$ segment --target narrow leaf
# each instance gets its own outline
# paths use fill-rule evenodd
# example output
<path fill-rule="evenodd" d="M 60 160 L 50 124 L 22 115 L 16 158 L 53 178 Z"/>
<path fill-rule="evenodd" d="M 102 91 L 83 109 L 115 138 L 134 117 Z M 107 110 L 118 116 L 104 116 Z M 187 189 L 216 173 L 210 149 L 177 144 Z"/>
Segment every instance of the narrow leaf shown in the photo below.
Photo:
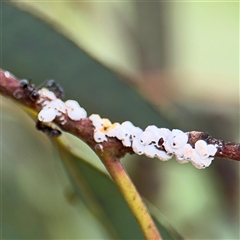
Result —
<path fill-rule="evenodd" d="M 66 146 L 70 145 L 60 139 L 55 139 L 55 143 L 58 149 L 63 162 L 76 189 L 76 191 L 80 198 L 84 200 L 89 207 L 104 224 L 106 224 L 107 229 L 114 230 L 121 239 L 144 239 L 140 229 L 135 219 L 119 190 L 106 173 L 100 171 L 87 161 L 71 152 L 71 150 Z M 149 203 L 147 204 L 152 207 L 150 209 L 151 214 L 154 218 L 156 224 L 164 239 L 183 239 L 166 221 Z"/>

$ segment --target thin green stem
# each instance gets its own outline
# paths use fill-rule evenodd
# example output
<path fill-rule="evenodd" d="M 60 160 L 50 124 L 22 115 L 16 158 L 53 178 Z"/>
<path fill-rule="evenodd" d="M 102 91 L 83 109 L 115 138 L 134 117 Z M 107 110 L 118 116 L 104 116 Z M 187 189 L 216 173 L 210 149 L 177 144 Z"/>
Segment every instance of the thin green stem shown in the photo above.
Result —
<path fill-rule="evenodd" d="M 138 222 L 143 232 L 143 233 L 147 240 L 163 240 L 155 225 L 147 209 L 135 187 L 124 168 L 119 159 L 115 159 L 108 156 L 102 156 L 101 160 L 112 177 L 118 187 L 122 193 L 126 201 Z"/>

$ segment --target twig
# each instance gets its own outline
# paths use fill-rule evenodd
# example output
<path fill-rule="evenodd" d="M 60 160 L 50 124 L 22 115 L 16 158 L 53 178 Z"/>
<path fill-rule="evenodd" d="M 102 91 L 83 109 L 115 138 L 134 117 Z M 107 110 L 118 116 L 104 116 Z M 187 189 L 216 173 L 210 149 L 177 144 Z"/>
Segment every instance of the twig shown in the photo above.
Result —
<path fill-rule="evenodd" d="M 131 147 L 124 147 L 119 139 L 113 138 L 108 138 L 108 141 L 101 142 L 101 146 L 97 143 L 96 143 L 93 137 L 94 127 L 91 121 L 87 118 L 76 121 L 71 120 L 66 114 L 65 117 L 67 120 L 63 126 L 59 120 L 60 119 L 55 119 L 54 121 L 61 129 L 74 135 L 80 138 L 96 151 L 99 156 L 106 152 L 112 153 L 116 158 L 121 158 L 127 153 L 134 153 Z M 40 111 L 41 109 L 37 103 L 31 99 L 28 94 L 24 93 L 20 84 L 19 80 L 13 75 L 7 71 L 0 69 L 0 92 L 4 95 L 11 98 L 17 102 L 36 110 L 36 111 Z M 218 149 L 214 157 L 227 158 L 231 160 L 240 161 L 240 144 L 232 142 L 216 139 L 209 135 L 207 132 L 203 132 L 192 131 L 188 133 L 189 138 L 188 141 L 192 147 L 198 140 L 204 140 L 209 144 L 218 145 Z M 104 149 L 104 151 L 101 150 Z"/>
<path fill-rule="evenodd" d="M 88 144 L 97 154 L 107 169 L 120 190 L 140 225 L 147 240 L 148 239 L 161 239 L 156 227 L 147 210 L 133 184 L 129 178 L 120 161 L 121 158 L 127 153 L 133 154 L 134 152 L 131 147 L 125 147 L 120 140 L 114 137 L 107 138 L 107 141 L 104 141 L 99 144 L 94 139 L 94 127 L 92 121 L 87 118 L 82 119 L 78 121 L 71 120 L 68 115 L 63 113 L 65 121 L 63 125 L 59 118 L 54 119 L 55 124 L 59 126 L 61 130 L 68 132 L 78 137 Z M 0 93 L 14 100 L 18 103 L 25 105 L 38 112 L 42 109 L 41 105 L 37 104 L 37 99 L 32 98 L 30 94 L 23 87 L 15 76 L 4 70 L 0 69 Z M 198 140 L 203 140 L 209 144 L 217 146 L 217 151 L 214 157 L 227 158 L 231 160 L 240 161 L 240 144 L 217 139 L 214 138 L 207 133 L 203 132 L 192 131 L 187 133 L 188 135 L 188 143 L 193 147 Z M 34 91 L 34 86 L 31 90 Z"/>
<path fill-rule="evenodd" d="M 191 145 L 194 146 L 195 142 L 199 140 L 203 140 L 207 142 L 209 144 L 218 145 L 218 150 L 216 154 L 215 153 L 215 157 L 223 158 L 227 158 L 231 160 L 233 160 L 240 161 L 240 144 L 238 143 L 232 142 L 216 139 L 209 135 L 208 133 L 204 132 L 191 131 L 190 133 L 189 131 L 189 138 L 188 140 Z"/>

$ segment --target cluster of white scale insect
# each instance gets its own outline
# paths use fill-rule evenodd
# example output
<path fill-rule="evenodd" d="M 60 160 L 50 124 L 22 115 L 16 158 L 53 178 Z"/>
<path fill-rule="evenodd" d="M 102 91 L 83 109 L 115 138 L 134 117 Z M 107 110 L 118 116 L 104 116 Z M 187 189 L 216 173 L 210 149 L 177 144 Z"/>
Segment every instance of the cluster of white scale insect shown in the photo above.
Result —
<path fill-rule="evenodd" d="M 108 137 L 115 137 L 121 141 L 124 146 L 131 147 L 136 154 L 140 155 L 144 154 L 151 159 L 155 157 L 163 161 L 167 161 L 175 155 L 177 162 L 184 163 L 191 162 L 196 168 L 203 169 L 211 164 L 217 151 L 217 147 L 202 140 L 198 140 L 195 144 L 194 149 L 188 142 L 188 133 L 185 133 L 180 130 L 175 129 L 171 131 L 166 128 L 159 128 L 155 126 L 148 126 L 144 131 L 140 128 L 135 126 L 129 121 L 123 122 L 122 124 L 116 123 L 111 123 L 109 119 L 103 118 L 96 114 L 92 114 L 89 118 L 92 122 L 95 128 L 94 133 L 94 138 L 96 142 L 100 143 L 107 140 Z M 52 122 L 55 118 L 59 118 L 63 126 L 67 122 L 63 114 L 67 114 L 70 119 L 77 121 L 88 116 L 86 112 L 75 100 L 68 100 L 64 102 L 56 97 L 54 93 L 45 88 L 38 91 L 40 97 L 38 103 L 43 107 L 38 116 L 39 121 L 46 122 Z"/>
<path fill-rule="evenodd" d="M 39 112 L 38 117 L 39 121 L 44 122 L 52 122 L 57 116 L 61 122 L 63 126 L 66 122 L 66 118 L 65 120 L 64 114 L 67 114 L 69 118 L 76 121 L 87 117 L 87 114 L 84 108 L 81 108 L 77 101 L 73 100 L 68 100 L 64 102 L 60 99 L 56 97 L 54 93 L 45 88 L 43 88 L 38 91 L 39 97 L 37 104 L 39 104 L 42 106 L 42 110 Z"/>

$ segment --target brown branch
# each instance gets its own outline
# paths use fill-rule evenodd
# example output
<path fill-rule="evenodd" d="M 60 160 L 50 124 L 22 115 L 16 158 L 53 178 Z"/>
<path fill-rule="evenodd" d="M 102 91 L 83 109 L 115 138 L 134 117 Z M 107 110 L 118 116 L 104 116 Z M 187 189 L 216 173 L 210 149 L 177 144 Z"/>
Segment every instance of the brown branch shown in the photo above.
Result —
<path fill-rule="evenodd" d="M 63 126 L 60 121 L 56 118 L 54 121 L 62 130 L 70 133 L 80 138 L 88 144 L 99 156 L 108 154 L 108 155 L 119 159 L 123 157 L 126 153 L 134 153 L 130 147 L 124 147 L 121 142 L 116 138 L 108 138 L 108 141 L 105 141 L 100 144 L 95 142 L 93 136 L 94 128 L 91 121 L 88 118 L 77 121 L 72 120 L 65 114 L 66 122 Z M 11 98 L 24 105 L 36 110 L 36 111 L 40 111 L 41 107 L 36 104 L 37 100 L 32 100 L 29 96 L 23 89 L 19 81 L 15 76 L 4 70 L 0 69 L 0 92 L 6 96 Z M 188 142 L 194 147 L 195 142 L 199 140 L 205 140 L 209 144 L 213 144 L 219 146 L 215 157 L 226 158 L 233 160 L 240 161 L 240 143 L 228 142 L 223 140 L 215 139 L 207 133 L 193 131 L 188 133 L 189 137 Z"/>
<path fill-rule="evenodd" d="M 238 143 L 232 142 L 216 139 L 211 136 L 207 133 L 206 132 L 202 132 L 192 131 L 193 132 L 189 132 L 189 137 L 188 141 L 193 147 L 197 140 L 203 140 L 207 142 L 209 144 L 217 145 L 218 146 L 218 150 L 216 154 L 215 153 L 215 157 L 223 158 L 227 158 L 231 160 L 233 160 L 240 161 L 240 144 Z"/>
<path fill-rule="evenodd" d="M 101 145 L 95 142 L 93 137 L 94 127 L 91 122 L 88 118 L 82 119 L 78 121 L 72 121 L 65 113 L 66 124 L 62 125 L 60 120 L 56 118 L 53 122 L 62 130 L 70 133 L 78 137 L 88 144 L 100 157 L 104 152 L 104 155 L 109 154 L 116 158 L 121 158 L 127 153 L 133 153 L 132 149 L 124 147 L 121 142 L 116 138 L 111 138 L 107 141 L 102 142 Z M 7 71 L 0 69 L 0 93 L 14 100 L 18 103 L 20 103 L 33 109 L 33 110 L 40 111 L 42 107 L 37 104 L 38 99 L 32 100 L 27 92 L 25 92 L 23 88 L 20 84 L 19 79 Z"/>

